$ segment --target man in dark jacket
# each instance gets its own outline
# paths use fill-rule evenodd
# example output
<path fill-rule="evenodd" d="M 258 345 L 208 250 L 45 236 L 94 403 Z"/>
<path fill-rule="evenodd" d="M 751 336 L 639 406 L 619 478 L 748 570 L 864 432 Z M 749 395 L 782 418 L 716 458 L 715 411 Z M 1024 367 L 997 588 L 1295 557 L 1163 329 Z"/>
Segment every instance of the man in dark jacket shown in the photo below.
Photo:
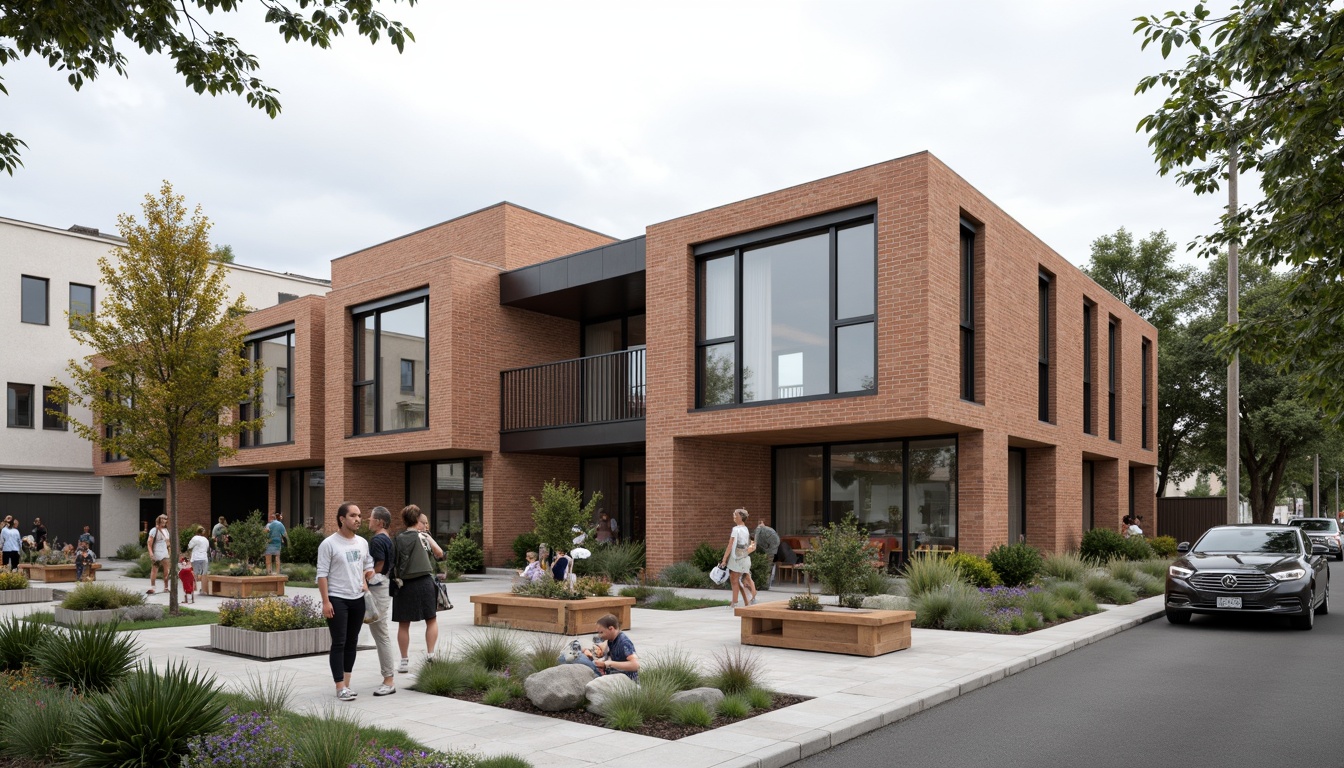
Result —
<path fill-rule="evenodd" d="M 776 531 L 761 521 L 757 526 L 754 537 L 757 552 L 763 552 L 770 558 L 771 568 L 767 584 L 767 589 L 772 588 L 776 570 L 775 564 L 780 546 L 780 537 Z"/>

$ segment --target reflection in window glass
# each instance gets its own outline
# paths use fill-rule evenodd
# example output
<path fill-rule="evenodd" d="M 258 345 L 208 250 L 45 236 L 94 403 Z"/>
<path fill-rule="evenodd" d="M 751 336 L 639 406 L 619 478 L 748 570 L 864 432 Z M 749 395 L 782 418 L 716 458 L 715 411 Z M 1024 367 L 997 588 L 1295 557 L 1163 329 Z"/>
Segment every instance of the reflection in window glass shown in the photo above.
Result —
<path fill-rule="evenodd" d="M 291 418 L 290 377 L 291 366 L 292 334 L 262 340 L 255 343 L 258 362 L 266 368 L 264 381 L 256 401 L 266 420 L 260 432 L 258 444 L 282 443 L 291 439 L 290 430 Z"/>
<path fill-rule="evenodd" d="M 775 526 L 779 533 L 788 535 L 819 532 L 823 521 L 822 508 L 823 500 L 822 477 L 823 449 L 819 445 L 793 448 L 780 449 L 775 452 L 776 469 L 775 490 Z"/>
<path fill-rule="evenodd" d="M 816 235 L 744 252 L 742 301 L 743 375 L 754 380 L 750 395 L 744 388 L 743 401 L 777 399 L 829 393 L 829 356 L 830 310 L 828 296 L 817 287 L 829 285 L 829 234 Z M 781 378 L 787 371 L 789 380 Z"/>
<path fill-rule="evenodd" d="M 839 230 L 837 234 L 837 306 L 836 315 L 837 319 L 866 316 L 874 313 L 876 268 L 875 261 L 874 224 L 868 224 Z"/>
<path fill-rule="evenodd" d="M 701 362 L 702 382 L 701 402 L 706 406 L 726 404 L 735 402 L 735 387 L 736 379 L 735 372 L 734 343 L 725 343 L 701 348 Z M 752 384 L 747 380 L 744 384 L 744 397 Z"/>
<path fill-rule="evenodd" d="M 734 258 L 730 255 L 705 261 L 701 273 L 702 277 L 701 294 L 702 298 L 700 324 L 702 331 L 702 339 L 707 340 L 734 336 L 735 332 L 735 319 L 734 315 L 736 287 Z"/>
<path fill-rule="evenodd" d="M 375 310 L 354 318 L 355 336 L 354 426 L 356 435 L 427 427 L 428 368 L 427 317 L 428 297 L 397 308 Z"/>
<path fill-rule="evenodd" d="M 7 389 L 7 427 L 31 428 L 33 424 L 33 385 L 10 383 Z"/>
<path fill-rule="evenodd" d="M 25 276 L 21 276 L 21 321 L 25 323 L 40 324 L 48 324 L 48 283 L 47 279 Z"/>
<path fill-rule="evenodd" d="M 871 322 L 837 328 L 837 392 L 846 392 L 870 390 L 877 388 L 874 367 L 875 344 L 874 337 L 874 327 Z"/>
<path fill-rule="evenodd" d="M 901 442 L 863 444 L 861 448 L 854 446 L 838 446 L 832 449 L 830 468 L 830 498 L 831 520 L 839 521 L 851 516 L 872 535 L 900 535 L 903 524 L 903 472 L 904 448 Z"/>
<path fill-rule="evenodd" d="M 431 529 L 436 539 L 445 544 L 458 531 L 466 521 L 466 500 L 465 467 L 463 462 L 439 463 L 435 468 L 435 494 L 433 515 L 431 517 Z"/>
<path fill-rule="evenodd" d="M 909 446 L 909 482 L 910 532 L 916 545 L 955 545 L 957 533 L 957 469 L 955 441 L 950 438 L 943 439 L 910 441 Z"/>
<path fill-rule="evenodd" d="M 71 283 L 69 287 L 69 327 L 73 329 L 85 329 L 84 319 L 94 315 L 94 288 L 90 286 Z"/>

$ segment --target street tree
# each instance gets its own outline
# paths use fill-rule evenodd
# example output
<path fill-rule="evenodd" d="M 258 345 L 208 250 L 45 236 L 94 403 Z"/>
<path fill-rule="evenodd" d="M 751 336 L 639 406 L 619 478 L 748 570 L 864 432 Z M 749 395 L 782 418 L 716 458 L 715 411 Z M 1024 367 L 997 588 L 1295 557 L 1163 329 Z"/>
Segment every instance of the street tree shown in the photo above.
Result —
<path fill-rule="evenodd" d="M 1340 124 L 1344 124 L 1344 8 L 1340 4 L 1297 0 L 1242 0 L 1217 17 L 1202 2 L 1191 9 L 1138 18 L 1135 31 L 1146 46 L 1157 45 L 1164 59 L 1186 51 L 1182 66 L 1142 78 L 1136 92 L 1166 92 L 1162 107 L 1140 121 L 1161 171 L 1199 194 L 1217 194 L 1227 176 L 1229 155 L 1235 150 L 1240 170 L 1258 175 L 1261 199 L 1232 217 L 1225 213 L 1215 229 L 1195 241 L 1204 255 L 1219 253 L 1232 241 L 1244 244 L 1247 258 L 1268 266 L 1287 268 L 1290 275 L 1279 311 L 1245 319 L 1215 339 L 1221 352 L 1237 351 L 1300 379 L 1304 393 L 1337 422 L 1344 418 L 1344 346 L 1337 343 L 1344 329 L 1344 261 L 1337 257 L 1344 245 L 1344 164 L 1339 161 Z"/>
<path fill-rule="evenodd" d="M 105 294 L 95 314 L 70 327 L 72 335 L 95 353 L 90 358 L 68 362 L 69 385 L 54 380 L 56 402 L 87 407 L 92 415 L 88 423 L 66 417 L 68 409 L 47 411 L 70 422 L 77 433 L 108 454 L 126 456 L 141 488 L 169 487 L 170 542 L 179 542 L 178 486 L 219 459 L 233 455 L 240 432 L 261 428 L 263 419 L 241 420 L 231 418 L 239 402 L 250 399 L 262 386 L 264 369 L 252 369 L 242 354 L 246 329 L 241 319 L 247 310 L 243 296 L 227 304 L 223 268 L 211 261 L 210 223 L 198 207 L 189 216 L 182 197 L 165 181 L 158 196 L 146 195 L 141 222 L 128 213 L 118 217 L 118 230 L 128 244 L 98 262 Z M 176 570 L 169 568 L 170 611 L 177 612 Z"/>
<path fill-rule="evenodd" d="M 218 31 L 209 31 L 204 25 L 205 15 L 240 12 L 242 5 L 238 0 L 90 0 L 78 3 L 0 0 L 0 66 L 22 57 L 35 56 L 45 59 L 50 67 L 67 73 L 66 80 L 76 90 L 108 69 L 126 77 L 129 64 L 122 49 L 132 45 L 151 55 L 168 55 L 186 85 L 199 93 L 243 95 L 249 104 L 274 118 L 282 111 L 277 91 L 258 78 L 259 60 L 241 48 L 239 41 Z M 375 43 L 384 36 L 401 53 L 413 32 L 377 11 L 378 0 L 297 0 L 295 9 L 280 0 L 262 0 L 263 21 L 274 26 L 287 42 L 298 40 L 324 50 L 349 29 Z M 0 134 L 0 170 L 12 175 L 20 164 L 20 147 L 27 145 L 9 132 Z M 417 0 L 404 0 L 409 7 Z M 0 93 L 8 93 L 1 82 Z"/>

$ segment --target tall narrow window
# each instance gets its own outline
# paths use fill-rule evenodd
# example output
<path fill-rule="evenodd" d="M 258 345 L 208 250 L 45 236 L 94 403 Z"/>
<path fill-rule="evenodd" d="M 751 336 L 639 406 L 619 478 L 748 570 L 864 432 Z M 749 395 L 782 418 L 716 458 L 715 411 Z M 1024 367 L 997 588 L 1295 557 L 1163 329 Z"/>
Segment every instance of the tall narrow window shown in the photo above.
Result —
<path fill-rule="evenodd" d="M 68 423 L 64 418 L 48 413 L 48 409 L 57 411 L 61 414 L 67 414 L 67 405 L 63 402 L 54 402 L 51 398 L 55 388 L 43 386 L 42 390 L 43 400 L 38 404 L 42 411 L 42 417 L 43 429 L 63 431 L 68 431 Z"/>
<path fill-rule="evenodd" d="M 1095 305 L 1085 300 L 1083 308 L 1083 431 L 1088 434 L 1095 434 L 1094 418 L 1092 373 L 1094 365 L 1093 344 L 1093 336 Z"/>
<path fill-rule="evenodd" d="M 94 315 L 95 310 L 94 301 L 94 286 L 71 283 L 69 287 L 69 327 L 73 329 L 82 330 L 86 328 L 86 320 Z"/>
<path fill-rule="evenodd" d="M 1117 338 L 1118 334 L 1117 321 L 1111 317 L 1108 323 L 1108 436 L 1109 440 L 1117 440 Z"/>
<path fill-rule="evenodd" d="M 1142 416 L 1141 433 L 1141 445 L 1143 449 L 1150 449 L 1150 418 L 1151 386 L 1150 382 L 1151 368 L 1151 342 L 1145 337 L 1142 341 L 1141 354 L 1142 379 L 1141 390 Z"/>
<path fill-rule="evenodd" d="M 975 231 L 963 223 L 960 238 L 961 251 L 960 260 L 960 316 L 961 398 L 972 402 L 976 401 L 975 374 L 975 287 L 974 283 L 975 263 Z"/>
<path fill-rule="evenodd" d="M 351 308 L 354 330 L 353 433 L 360 434 L 427 428 L 428 358 L 428 289 L 420 289 Z"/>
<path fill-rule="evenodd" d="M 48 279 L 23 275 L 21 279 L 21 322 L 26 323 L 47 325 L 48 321 Z"/>
<path fill-rule="evenodd" d="M 264 416 L 265 421 L 262 428 L 243 433 L 240 444 L 246 447 L 291 442 L 293 438 L 294 393 L 292 375 L 294 368 L 294 346 L 295 332 L 292 325 L 263 330 L 250 335 L 246 338 L 244 355 L 251 365 L 265 369 L 263 384 L 251 400 L 240 404 L 240 416 L 244 421 Z"/>
<path fill-rule="evenodd" d="M 34 389 L 33 385 L 9 383 L 7 387 L 7 427 L 24 428 L 33 428 L 33 399 Z"/>
<path fill-rule="evenodd" d="M 1045 422 L 1051 422 L 1050 400 L 1050 278 L 1046 273 L 1040 273 L 1038 281 L 1038 420 Z"/>

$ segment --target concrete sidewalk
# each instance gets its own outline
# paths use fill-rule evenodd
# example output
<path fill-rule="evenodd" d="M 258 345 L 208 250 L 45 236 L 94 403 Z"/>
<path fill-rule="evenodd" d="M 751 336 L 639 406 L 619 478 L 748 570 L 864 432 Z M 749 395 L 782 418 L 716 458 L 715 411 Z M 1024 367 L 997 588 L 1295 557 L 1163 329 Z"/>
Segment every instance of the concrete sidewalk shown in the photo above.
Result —
<path fill-rule="evenodd" d="M 249 677 L 277 675 L 293 679 L 295 709 L 317 713 L 335 705 L 356 714 L 367 724 L 401 728 L 430 747 L 519 754 L 538 767 L 674 765 L 680 768 L 770 768 L 787 764 L 1147 621 L 1162 614 L 1162 598 L 1155 597 L 1021 637 L 914 629 L 911 649 L 873 658 L 752 647 L 765 664 L 770 688 L 815 699 L 673 742 L 410 691 L 415 674 L 397 675 L 398 694 L 374 699 L 371 691 L 381 680 L 375 651 L 360 651 L 352 687 L 362 694 L 356 702 L 337 704 L 325 655 L 267 663 L 191 649 L 209 644 L 209 626 L 147 630 L 136 634 L 144 653 L 158 663 L 181 659 L 214 673 L 223 685 L 234 688 Z M 631 636 L 643 657 L 675 645 L 708 662 L 714 654 L 739 647 L 740 622 L 727 607 L 678 612 L 633 608 Z M 508 590 L 507 578 L 488 576 L 449 586 L 456 610 L 439 614 L 441 652 L 474 630 L 469 595 Z M 147 579 L 125 579 L 114 561 L 98 578 L 144 592 Z M 413 668 L 425 657 L 423 627 L 412 624 Z M 48 605 L 4 606 L 4 613 L 25 613 Z M 216 609 L 221 600 L 201 597 L 196 608 Z M 790 592 L 761 592 L 762 600 L 786 598 Z M 289 593 L 316 595 L 316 590 L 293 589 Z M 150 598 L 154 603 L 167 603 L 162 592 Z M 722 591 L 703 591 L 704 596 L 724 597 Z M 366 629 L 360 644 L 373 644 Z M 534 633 L 519 633 L 525 641 Z"/>

